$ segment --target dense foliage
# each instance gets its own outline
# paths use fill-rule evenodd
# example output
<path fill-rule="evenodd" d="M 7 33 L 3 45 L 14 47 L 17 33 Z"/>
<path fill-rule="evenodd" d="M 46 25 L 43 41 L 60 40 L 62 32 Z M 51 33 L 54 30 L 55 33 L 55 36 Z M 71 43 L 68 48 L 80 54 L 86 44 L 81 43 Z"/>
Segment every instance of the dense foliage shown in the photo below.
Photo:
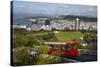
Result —
<path fill-rule="evenodd" d="M 40 32 L 36 32 L 28 31 L 24 29 L 14 29 L 13 32 L 13 37 L 12 35 L 13 39 L 12 43 L 13 47 L 12 49 L 13 51 L 13 64 L 14 66 L 19 65 L 29 65 L 33 64 L 31 65 L 36 64 L 47 64 L 56 63 L 56 61 L 57 57 L 53 56 L 55 57 L 51 56 L 50 56 L 46 53 L 48 53 L 48 45 L 46 45 L 42 42 L 45 41 L 57 39 L 53 36 L 55 35 L 51 32 L 47 32 L 38 34 Z M 39 46 L 39 48 L 34 48 L 38 46 Z M 32 49 L 34 50 L 31 50 Z"/>

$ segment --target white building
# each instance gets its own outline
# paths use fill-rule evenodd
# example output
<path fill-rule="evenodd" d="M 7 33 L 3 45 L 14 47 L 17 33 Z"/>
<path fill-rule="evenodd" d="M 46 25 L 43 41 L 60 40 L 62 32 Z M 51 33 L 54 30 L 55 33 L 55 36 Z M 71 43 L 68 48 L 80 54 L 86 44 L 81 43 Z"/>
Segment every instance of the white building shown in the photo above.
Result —
<path fill-rule="evenodd" d="M 64 28 L 73 29 L 75 28 L 75 21 L 63 20 L 55 20 L 57 21 L 53 20 L 51 22 L 51 26 L 54 28 L 61 30 L 66 29 Z"/>
<path fill-rule="evenodd" d="M 97 28 L 97 22 L 91 22 L 81 21 L 80 19 L 80 21 L 76 23 L 76 21 L 75 20 L 69 21 L 71 20 L 55 20 L 57 21 L 53 20 L 51 22 L 51 27 L 61 30 L 65 29 L 66 28 L 70 29 L 71 30 L 76 30 L 74 29 L 79 30 L 83 29 L 88 30 L 96 30 Z"/>
<path fill-rule="evenodd" d="M 32 25 L 32 30 L 35 29 L 33 30 L 38 30 L 42 29 L 46 30 L 50 30 L 54 28 L 59 30 L 63 30 L 63 29 L 67 28 L 71 30 L 82 30 L 80 29 L 89 30 L 96 30 L 97 28 L 97 22 L 92 22 L 82 21 L 82 20 L 77 18 L 74 20 L 60 19 L 56 19 L 48 20 L 50 19 L 48 18 L 40 18 L 37 20 L 37 24 L 33 25 L 35 24 Z M 46 20 L 47 20 L 51 21 L 49 22 L 51 23 L 46 25 Z M 40 27 L 39 25 L 40 23 Z"/>
<path fill-rule="evenodd" d="M 47 30 L 51 30 L 52 29 L 50 25 L 42 25 L 40 29 Z"/>
<path fill-rule="evenodd" d="M 97 28 L 97 22 L 87 22 L 81 21 L 80 24 L 80 28 L 78 29 L 83 29 L 88 30 L 86 29 L 92 30 L 96 30 Z"/>
<path fill-rule="evenodd" d="M 26 29 L 27 25 L 19 25 L 15 24 L 17 25 L 13 25 L 13 28 L 22 28 Z"/>

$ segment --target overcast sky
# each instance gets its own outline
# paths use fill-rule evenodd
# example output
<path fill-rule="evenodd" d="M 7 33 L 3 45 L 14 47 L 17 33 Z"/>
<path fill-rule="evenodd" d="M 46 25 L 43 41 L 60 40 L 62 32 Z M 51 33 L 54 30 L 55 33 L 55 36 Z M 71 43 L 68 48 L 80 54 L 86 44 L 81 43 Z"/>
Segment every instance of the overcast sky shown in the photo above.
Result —
<path fill-rule="evenodd" d="M 60 4 L 54 3 L 56 4 L 52 3 L 46 3 L 32 2 L 17 1 L 14 1 L 13 4 L 13 13 L 16 14 L 34 14 L 32 15 L 36 14 L 40 14 L 51 15 L 76 15 L 83 16 L 96 17 L 97 15 L 97 7 L 95 6 L 79 5 L 73 5 L 69 4 L 71 5 L 67 4 Z"/>

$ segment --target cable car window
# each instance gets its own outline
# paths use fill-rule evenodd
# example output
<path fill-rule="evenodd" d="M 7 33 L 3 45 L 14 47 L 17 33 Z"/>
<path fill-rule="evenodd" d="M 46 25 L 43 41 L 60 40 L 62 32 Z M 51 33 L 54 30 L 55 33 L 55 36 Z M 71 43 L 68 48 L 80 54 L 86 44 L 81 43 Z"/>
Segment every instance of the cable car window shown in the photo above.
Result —
<path fill-rule="evenodd" d="M 64 45 L 64 48 L 67 49 L 69 48 L 68 45 Z"/>

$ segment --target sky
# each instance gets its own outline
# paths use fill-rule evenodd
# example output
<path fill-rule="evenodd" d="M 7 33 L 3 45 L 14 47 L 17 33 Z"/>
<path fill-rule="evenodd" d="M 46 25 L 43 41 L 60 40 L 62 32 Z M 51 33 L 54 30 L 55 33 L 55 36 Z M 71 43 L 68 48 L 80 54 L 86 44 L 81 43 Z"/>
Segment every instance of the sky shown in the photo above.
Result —
<path fill-rule="evenodd" d="M 97 7 L 95 6 L 81 5 L 67 4 L 53 3 L 49 3 L 37 2 L 33 2 L 19 1 L 14 1 L 13 4 L 13 13 L 16 14 L 27 14 L 31 15 L 29 14 L 33 15 L 37 15 L 35 14 L 40 15 L 38 14 L 43 15 L 53 15 L 51 16 L 56 15 L 75 15 L 82 16 L 93 17 L 97 17 Z"/>

